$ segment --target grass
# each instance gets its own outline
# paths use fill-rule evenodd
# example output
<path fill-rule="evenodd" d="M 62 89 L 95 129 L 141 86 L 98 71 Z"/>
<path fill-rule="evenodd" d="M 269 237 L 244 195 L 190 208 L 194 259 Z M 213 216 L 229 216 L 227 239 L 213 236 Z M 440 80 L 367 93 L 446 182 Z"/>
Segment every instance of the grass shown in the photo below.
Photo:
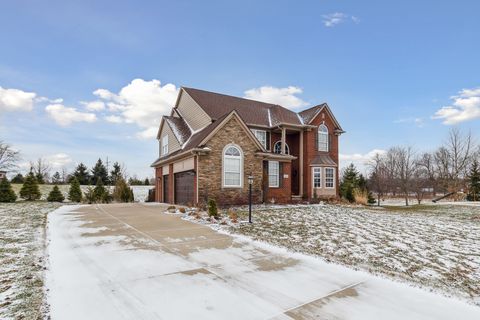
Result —
<path fill-rule="evenodd" d="M 285 247 L 291 250 L 321 257 L 325 260 L 411 283 L 425 288 L 436 289 L 448 295 L 455 296 L 480 305 L 480 207 L 471 207 L 440 205 L 417 205 L 406 207 L 393 206 L 384 208 L 376 208 L 326 205 L 318 206 L 275 208 L 263 208 L 254 211 L 254 225 L 241 224 L 228 227 L 231 232 L 248 236 L 254 239 Z M 245 220 L 248 212 L 240 212 L 241 219 Z"/>
<path fill-rule="evenodd" d="M 45 248 L 45 230 L 48 213 L 59 207 L 62 204 L 42 202 L 18 202 L 11 204 L 0 204 L 0 319 L 44 319 L 44 310 L 43 272 L 46 265 Z"/>

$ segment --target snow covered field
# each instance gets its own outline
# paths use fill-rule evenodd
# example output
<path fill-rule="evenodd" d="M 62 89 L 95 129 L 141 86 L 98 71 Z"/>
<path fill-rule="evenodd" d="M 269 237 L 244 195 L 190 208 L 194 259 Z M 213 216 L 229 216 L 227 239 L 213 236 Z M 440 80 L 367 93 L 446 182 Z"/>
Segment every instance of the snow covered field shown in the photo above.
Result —
<path fill-rule="evenodd" d="M 43 270 L 45 266 L 45 226 L 47 218 L 47 213 L 59 207 L 58 204 L 35 202 L 29 203 L 19 202 L 12 204 L 0 204 L 0 319 L 42 319 L 42 305 L 44 301 L 43 280 Z"/>
<path fill-rule="evenodd" d="M 452 205 L 430 206 L 418 206 L 407 208 L 395 208 L 385 209 L 324 205 L 257 209 L 254 213 L 254 225 L 241 224 L 221 227 L 231 232 L 248 236 L 254 239 L 285 247 L 293 251 L 319 256 L 326 260 L 405 281 L 426 288 L 432 288 L 445 294 L 458 297 L 480 305 L 480 207 L 471 207 Z"/>

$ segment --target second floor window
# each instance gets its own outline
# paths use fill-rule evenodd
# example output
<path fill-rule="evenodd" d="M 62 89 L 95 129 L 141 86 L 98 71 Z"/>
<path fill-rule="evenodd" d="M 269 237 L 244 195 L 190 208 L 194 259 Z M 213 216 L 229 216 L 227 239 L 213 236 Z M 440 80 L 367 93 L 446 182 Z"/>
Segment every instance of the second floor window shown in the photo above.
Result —
<path fill-rule="evenodd" d="M 281 141 L 277 141 L 274 146 L 274 153 L 281 154 Z M 285 143 L 285 154 L 287 154 L 289 155 L 290 153 L 288 144 Z"/>
<path fill-rule="evenodd" d="M 253 132 L 255 136 L 259 141 L 265 149 L 269 149 L 267 146 L 267 132 L 263 130 L 259 130 L 253 129 L 252 132 Z"/>
<path fill-rule="evenodd" d="M 319 126 L 318 131 L 318 151 L 323 151 L 328 152 L 329 150 L 329 135 L 328 128 L 323 124 Z"/>
<path fill-rule="evenodd" d="M 168 153 L 168 135 L 164 135 L 161 141 L 161 155 L 167 155 Z"/>

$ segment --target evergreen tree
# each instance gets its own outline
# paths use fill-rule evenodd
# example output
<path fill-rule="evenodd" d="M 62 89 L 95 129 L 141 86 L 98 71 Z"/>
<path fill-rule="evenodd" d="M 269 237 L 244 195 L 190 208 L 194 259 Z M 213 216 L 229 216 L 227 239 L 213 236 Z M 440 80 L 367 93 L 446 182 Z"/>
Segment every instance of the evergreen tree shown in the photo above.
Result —
<path fill-rule="evenodd" d="M 41 196 L 36 178 L 32 171 L 27 175 L 27 176 L 23 185 L 20 191 L 20 197 L 28 201 L 38 200 Z"/>
<path fill-rule="evenodd" d="M 74 176 L 73 177 L 70 183 L 70 187 L 69 192 L 68 199 L 73 202 L 81 202 L 82 200 L 82 193 L 78 179 Z"/>
<path fill-rule="evenodd" d="M 101 159 L 99 158 L 94 166 L 91 171 L 92 173 L 92 180 L 91 178 L 92 183 L 98 182 L 98 179 L 101 179 L 102 185 L 105 185 L 109 183 L 107 170 Z"/>
<path fill-rule="evenodd" d="M 148 178 L 146 178 L 144 183 L 146 186 L 150 185 L 150 182 Z"/>
<path fill-rule="evenodd" d="M 118 178 L 113 194 L 114 201 L 115 200 L 119 202 L 132 202 L 134 201 L 133 190 L 129 188 L 126 182 L 123 178 Z"/>
<path fill-rule="evenodd" d="M 88 168 L 82 163 L 80 163 L 76 168 L 73 174 L 72 175 L 71 180 L 75 177 L 80 185 L 86 185 L 90 184 L 90 176 L 88 172 Z"/>
<path fill-rule="evenodd" d="M 469 192 L 467 196 L 467 200 L 472 201 L 480 201 L 480 169 L 478 161 L 475 158 L 472 164 L 468 178 L 469 186 Z"/>
<path fill-rule="evenodd" d="M 23 184 L 24 182 L 24 178 L 22 174 L 18 173 L 16 176 L 11 179 L 11 183 L 18 184 Z"/>
<path fill-rule="evenodd" d="M 52 177 L 52 183 L 55 184 L 60 184 L 62 183 L 62 179 L 60 174 L 57 170 L 57 173 L 56 171 Z"/>
<path fill-rule="evenodd" d="M 340 192 L 342 197 L 350 202 L 355 202 L 355 191 L 359 186 L 358 184 L 359 174 L 356 168 L 352 162 L 345 170 L 342 179 L 340 186 Z"/>
<path fill-rule="evenodd" d="M 45 184 L 45 179 L 43 174 L 39 173 L 38 172 L 35 176 L 36 180 L 38 184 Z"/>
<path fill-rule="evenodd" d="M 11 185 L 7 179 L 8 178 L 3 178 L 0 182 L 0 202 L 15 202 L 17 198 L 17 197 L 11 186 Z"/>
<path fill-rule="evenodd" d="M 98 176 L 95 188 L 93 190 L 95 202 L 103 202 L 103 200 L 107 191 L 104 186 L 102 179 L 99 177 Z"/>
<path fill-rule="evenodd" d="M 54 185 L 53 189 L 52 190 L 49 194 L 47 198 L 47 201 L 52 202 L 63 202 L 65 198 L 59 189 L 57 185 Z"/>
<path fill-rule="evenodd" d="M 117 180 L 122 178 L 122 169 L 119 163 L 117 162 L 116 161 L 113 165 L 113 169 L 110 173 L 110 180 L 113 185 L 115 185 L 117 184 Z"/>

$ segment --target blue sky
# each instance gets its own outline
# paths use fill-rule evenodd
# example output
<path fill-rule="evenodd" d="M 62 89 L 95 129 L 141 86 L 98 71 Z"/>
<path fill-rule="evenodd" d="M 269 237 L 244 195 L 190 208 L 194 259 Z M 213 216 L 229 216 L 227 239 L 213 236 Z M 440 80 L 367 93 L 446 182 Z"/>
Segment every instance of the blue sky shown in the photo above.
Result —
<path fill-rule="evenodd" d="M 341 139 L 340 150 L 344 163 L 352 159 L 360 163 L 370 151 L 411 143 L 417 150 L 431 150 L 441 143 L 452 125 L 478 134 L 480 127 L 480 63 L 479 57 L 480 2 L 472 1 L 324 1 L 11 1 L 3 3 L 0 13 L 0 137 L 21 150 L 25 161 L 45 156 L 57 167 L 65 166 L 70 168 L 82 160 L 90 167 L 98 157 L 125 163 L 129 174 L 152 175 L 149 165 L 157 156 L 158 147 L 152 132 L 181 85 L 241 96 L 251 89 L 258 99 L 284 101 L 290 108 L 299 110 L 310 105 L 327 102 L 347 132 Z"/>

